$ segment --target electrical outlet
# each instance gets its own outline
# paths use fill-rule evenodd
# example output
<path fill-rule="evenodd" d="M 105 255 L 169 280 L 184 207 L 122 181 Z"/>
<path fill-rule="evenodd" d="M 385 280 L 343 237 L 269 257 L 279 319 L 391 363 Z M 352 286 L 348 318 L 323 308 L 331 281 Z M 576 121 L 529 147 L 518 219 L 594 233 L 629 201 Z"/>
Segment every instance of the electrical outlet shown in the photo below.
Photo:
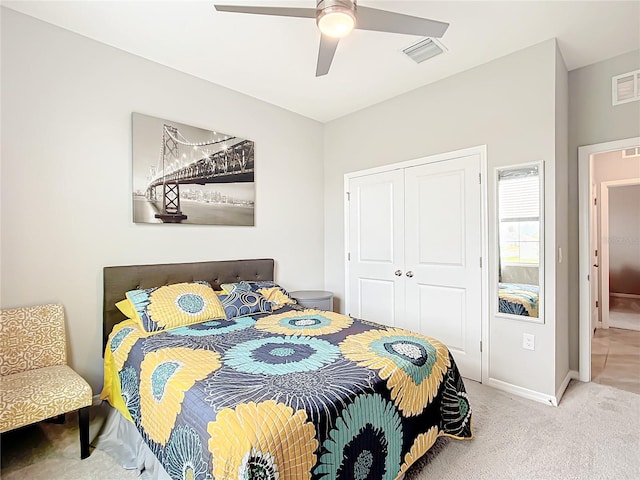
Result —
<path fill-rule="evenodd" d="M 535 336 L 531 334 L 525 334 L 527 333 L 523 334 L 523 340 L 522 345 L 523 349 L 531 350 L 535 350 Z"/>

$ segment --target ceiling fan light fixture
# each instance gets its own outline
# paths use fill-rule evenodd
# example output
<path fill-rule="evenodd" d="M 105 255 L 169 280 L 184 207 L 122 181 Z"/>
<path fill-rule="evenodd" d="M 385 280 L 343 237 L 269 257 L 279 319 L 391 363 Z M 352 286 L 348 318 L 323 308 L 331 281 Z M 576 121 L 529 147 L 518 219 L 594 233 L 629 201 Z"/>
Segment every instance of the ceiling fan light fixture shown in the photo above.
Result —
<path fill-rule="evenodd" d="M 346 7 L 339 5 L 335 5 L 326 8 L 319 12 L 317 19 L 317 25 L 322 34 L 335 38 L 342 38 L 349 34 L 355 27 L 355 16 L 352 10 Z"/>

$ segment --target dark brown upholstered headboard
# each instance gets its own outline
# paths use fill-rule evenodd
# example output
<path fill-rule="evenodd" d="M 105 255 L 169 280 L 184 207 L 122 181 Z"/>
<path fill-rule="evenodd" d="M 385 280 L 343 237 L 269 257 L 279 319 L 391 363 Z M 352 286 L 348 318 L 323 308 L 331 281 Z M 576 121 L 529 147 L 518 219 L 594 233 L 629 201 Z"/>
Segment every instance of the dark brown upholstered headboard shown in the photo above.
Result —
<path fill-rule="evenodd" d="M 127 291 L 139 288 L 148 288 L 161 286 L 169 284 L 199 280 L 204 280 L 210 283 L 215 290 L 219 289 L 220 284 L 241 281 L 274 280 L 274 259 L 253 259 L 251 260 L 215 261 L 205 262 L 104 267 L 103 274 L 104 285 L 103 308 L 103 351 L 112 328 L 126 318 L 114 305 L 124 298 Z"/>

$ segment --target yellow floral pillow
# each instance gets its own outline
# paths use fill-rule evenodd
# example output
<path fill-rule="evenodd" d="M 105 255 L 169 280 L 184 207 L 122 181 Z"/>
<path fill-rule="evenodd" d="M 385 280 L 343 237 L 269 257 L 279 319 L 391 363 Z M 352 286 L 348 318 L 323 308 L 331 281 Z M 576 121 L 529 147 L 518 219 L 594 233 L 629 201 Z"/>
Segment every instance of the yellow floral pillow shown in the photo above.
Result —
<path fill-rule="evenodd" d="M 270 288 L 264 288 L 257 290 L 267 301 L 271 302 L 273 310 L 277 310 L 287 304 L 293 304 L 296 302 L 283 292 L 280 287 L 274 287 Z"/>
<path fill-rule="evenodd" d="M 219 298 L 207 282 L 193 282 L 168 285 L 156 288 L 132 290 L 126 293 L 126 297 L 136 314 L 135 318 L 148 333 L 202 322 L 220 318 L 226 318 L 225 311 Z"/>

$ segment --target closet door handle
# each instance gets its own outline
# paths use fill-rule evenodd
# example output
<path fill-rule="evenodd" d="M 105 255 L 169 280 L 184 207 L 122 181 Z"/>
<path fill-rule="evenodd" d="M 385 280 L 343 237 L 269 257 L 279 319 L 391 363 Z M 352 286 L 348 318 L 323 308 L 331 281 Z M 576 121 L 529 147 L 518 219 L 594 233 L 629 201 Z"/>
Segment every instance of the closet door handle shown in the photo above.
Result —
<path fill-rule="evenodd" d="M 402 271 L 401 270 L 397 270 L 393 273 L 397 276 L 401 276 L 402 275 Z"/>
<path fill-rule="evenodd" d="M 406 271 L 406 276 L 410 278 L 414 276 L 412 275 L 414 275 L 412 271 L 408 271 L 407 273 Z"/>

